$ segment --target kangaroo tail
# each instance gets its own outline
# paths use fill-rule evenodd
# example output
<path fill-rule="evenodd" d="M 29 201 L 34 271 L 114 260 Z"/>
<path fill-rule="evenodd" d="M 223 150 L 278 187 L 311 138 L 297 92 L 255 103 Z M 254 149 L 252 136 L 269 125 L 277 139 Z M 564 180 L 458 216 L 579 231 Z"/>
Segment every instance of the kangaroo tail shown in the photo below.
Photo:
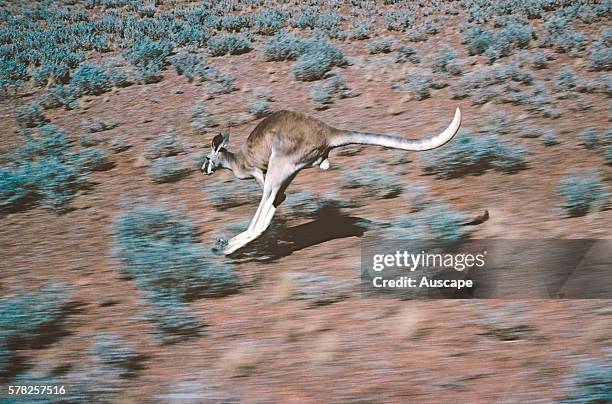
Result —
<path fill-rule="evenodd" d="M 412 151 L 423 151 L 433 149 L 441 146 L 451 140 L 458 131 L 461 124 L 461 113 L 458 107 L 451 123 L 444 131 L 437 135 L 426 139 L 418 140 L 411 140 L 396 136 L 354 131 L 344 131 L 332 138 L 330 144 L 331 148 L 352 144 L 376 145 L 391 148 Z"/>

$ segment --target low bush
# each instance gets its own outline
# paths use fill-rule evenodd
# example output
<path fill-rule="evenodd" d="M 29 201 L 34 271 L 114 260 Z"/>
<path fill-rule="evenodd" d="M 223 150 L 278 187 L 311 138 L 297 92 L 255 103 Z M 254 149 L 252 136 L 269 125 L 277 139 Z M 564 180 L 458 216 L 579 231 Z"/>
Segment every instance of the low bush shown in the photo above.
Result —
<path fill-rule="evenodd" d="M 215 209 L 222 211 L 235 207 L 250 204 L 256 204 L 260 201 L 261 189 L 252 181 L 238 181 L 234 180 L 230 181 L 211 180 L 206 182 L 204 192 L 205 196 Z"/>
<path fill-rule="evenodd" d="M 410 73 L 407 78 L 408 80 L 408 90 L 410 95 L 412 99 L 417 100 L 422 100 L 430 97 L 430 89 L 432 86 L 432 75 L 428 73 L 418 73 Z"/>
<path fill-rule="evenodd" d="M 23 132 L 24 144 L 15 151 L 12 164 L 0 168 L 0 213 L 15 212 L 26 209 L 37 204 L 43 205 L 60 213 L 66 211 L 68 202 L 73 199 L 77 191 L 84 188 L 88 185 L 87 174 L 79 169 L 79 155 L 71 151 L 64 133 L 52 125 L 48 124 L 37 128 L 37 133 Z"/>
<path fill-rule="evenodd" d="M 257 118 L 263 118 L 271 113 L 271 109 L 269 103 L 271 99 L 269 95 L 269 91 L 265 88 L 258 88 L 254 90 L 255 95 L 255 99 L 249 103 L 248 108 L 249 112 Z"/>
<path fill-rule="evenodd" d="M 251 19 L 252 23 L 253 31 L 258 34 L 267 35 L 273 35 L 283 29 L 289 16 L 288 12 L 282 8 L 276 7 L 277 8 L 264 9 L 258 13 L 252 15 Z"/>
<path fill-rule="evenodd" d="M 91 352 L 94 356 L 101 364 L 103 368 L 108 368 L 108 371 L 119 372 L 121 377 L 128 377 L 134 375 L 135 371 L 140 365 L 139 363 L 141 355 L 136 350 L 136 346 L 118 335 L 110 332 L 103 332 L 94 336 Z"/>
<path fill-rule="evenodd" d="M 211 37 L 208 41 L 207 46 L 208 51 L 212 56 L 235 55 L 246 53 L 250 51 L 252 47 L 250 39 L 246 36 L 238 34 L 224 34 Z"/>
<path fill-rule="evenodd" d="M 99 66 L 87 64 L 81 64 L 71 77 L 69 84 L 71 89 L 77 98 L 83 95 L 99 95 L 111 90 L 114 84 L 113 77 L 107 70 Z"/>
<path fill-rule="evenodd" d="M 343 66 L 347 63 L 342 51 L 329 42 L 323 39 L 316 39 L 307 42 L 304 53 L 300 56 L 292 67 L 295 78 L 301 81 L 312 81 L 321 79 L 325 74 L 335 66 Z"/>
<path fill-rule="evenodd" d="M 466 47 L 470 55 L 484 55 L 491 62 L 505 56 L 509 56 L 515 49 L 527 47 L 534 36 L 534 30 L 530 26 L 515 23 L 511 23 L 500 29 L 494 30 L 477 26 L 473 26 L 466 30 L 465 37 Z"/>
<path fill-rule="evenodd" d="M 425 164 L 424 169 L 426 173 L 434 175 L 438 178 L 454 178 L 469 175 L 478 175 L 490 169 L 511 173 L 525 168 L 526 164 L 524 156 L 525 152 L 523 148 L 511 146 L 498 140 L 496 135 L 473 136 L 464 128 L 448 146 L 435 152 L 425 152 L 424 160 Z"/>
<path fill-rule="evenodd" d="M 380 169 L 376 164 L 366 164 L 359 172 L 349 171 L 345 173 L 346 183 L 342 188 L 353 189 L 360 188 L 366 196 L 378 199 L 389 199 L 397 197 L 405 190 L 399 177 L 390 172 Z"/>
<path fill-rule="evenodd" d="M 148 170 L 149 175 L 154 183 L 164 183 L 175 182 L 188 175 L 192 171 L 192 167 L 189 165 L 178 156 L 172 156 L 170 157 L 161 157 L 153 161 Z"/>
<path fill-rule="evenodd" d="M 105 171 L 110 169 L 114 167 L 115 163 L 108 158 L 108 154 L 102 149 L 98 148 L 88 148 L 79 152 L 78 163 L 79 167 L 82 171 L 86 172 L 97 171 Z"/>
<path fill-rule="evenodd" d="M 230 264 L 204 251 L 196 241 L 198 230 L 189 220 L 163 208 L 143 206 L 126 212 L 117 218 L 115 225 L 116 231 L 114 239 L 115 254 L 122 264 L 125 272 L 145 294 L 146 298 L 153 307 L 148 316 L 157 321 L 163 337 L 172 341 L 176 338 L 192 336 L 194 330 L 200 327 L 201 323 L 188 315 L 186 303 L 192 300 L 204 297 L 220 296 L 235 292 L 237 285 L 237 279 Z"/>
<path fill-rule="evenodd" d="M 55 342 L 64 335 L 63 324 L 66 317 L 70 312 L 70 305 L 68 301 L 68 294 L 65 288 L 59 285 L 48 284 L 36 291 L 30 291 L 20 290 L 11 296 L 0 298 L 0 377 L 4 372 L 5 376 L 13 370 L 21 368 L 24 358 L 16 355 L 16 351 L 43 348 Z"/>
<path fill-rule="evenodd" d="M 432 64 L 432 68 L 433 72 L 442 73 L 449 72 L 448 67 L 449 63 L 457 59 L 458 55 L 457 51 L 445 45 L 434 55 Z"/>
<path fill-rule="evenodd" d="M 149 145 L 145 154 L 146 158 L 153 160 L 162 157 L 167 157 L 174 156 L 185 153 L 185 147 L 181 144 L 172 130 L 167 130 L 159 135 L 156 140 Z"/>
<path fill-rule="evenodd" d="M 609 380 L 612 380 L 612 368 L 611 361 L 612 357 L 610 355 L 604 360 L 590 359 L 586 359 L 580 362 L 578 368 L 574 373 L 572 377 L 572 387 L 568 397 L 560 402 L 564 404 L 601 403 L 610 401 L 612 398 L 612 385 Z"/>
<path fill-rule="evenodd" d="M 207 128 L 211 128 L 218 125 L 215 119 L 207 112 L 203 101 L 196 101 L 196 104 L 191 112 L 191 126 L 196 134 L 203 134 L 207 132 Z"/>
<path fill-rule="evenodd" d="M 600 136 L 595 128 L 587 128 L 581 133 L 582 143 L 585 148 L 590 150 L 596 148 L 601 145 Z"/>
<path fill-rule="evenodd" d="M 44 124 L 48 122 L 48 121 L 44 115 L 42 110 L 38 104 L 34 103 L 35 104 L 26 105 L 16 108 L 14 112 L 15 119 L 20 127 L 31 128 L 39 126 Z"/>
<path fill-rule="evenodd" d="M 127 135 L 122 133 L 120 133 L 113 138 L 109 146 L 111 150 L 115 153 L 119 153 L 124 151 L 127 150 L 133 146 L 130 142 Z"/>
<path fill-rule="evenodd" d="M 104 131 L 112 129 L 120 125 L 119 121 L 112 119 L 104 119 L 97 117 L 90 119 L 83 119 L 81 122 L 81 127 L 86 130 L 90 133 L 95 133 Z"/>
<path fill-rule="evenodd" d="M 390 53 L 393 47 L 393 42 L 391 38 L 385 37 L 380 37 L 370 41 L 366 46 L 367 51 L 371 54 Z"/>
<path fill-rule="evenodd" d="M 588 59 L 591 70 L 598 71 L 608 71 L 612 70 L 612 47 L 599 44 L 595 44 L 592 48 L 588 56 Z"/>
<path fill-rule="evenodd" d="M 580 172 L 576 170 L 571 170 L 561 182 L 558 189 L 559 192 L 564 199 L 562 206 L 567 212 L 569 216 L 582 216 L 588 213 L 590 209 L 604 200 L 605 196 L 604 188 L 597 170 L 592 170 Z"/>
<path fill-rule="evenodd" d="M 333 103 L 334 99 L 340 99 L 353 96 L 353 92 L 348 87 L 343 77 L 338 75 L 334 75 L 328 79 L 322 84 L 313 87 L 310 93 L 311 99 L 318 104 L 317 109 L 324 109 L 328 105 Z"/>
<path fill-rule="evenodd" d="M 264 59 L 267 61 L 276 61 L 295 60 L 305 51 L 307 40 L 301 38 L 283 31 L 280 31 L 267 41 L 264 47 Z"/>
<path fill-rule="evenodd" d="M 420 58 L 417 51 L 413 46 L 402 45 L 397 48 L 398 53 L 395 60 L 396 63 L 404 63 L 408 62 L 414 64 L 420 64 Z"/>
<path fill-rule="evenodd" d="M 463 224 L 465 217 L 461 214 L 451 209 L 447 204 L 433 201 L 427 204 L 423 209 L 393 224 L 389 229 L 390 237 L 401 240 L 403 239 L 422 240 L 458 240 L 463 238 L 467 235 Z"/>
<path fill-rule="evenodd" d="M 214 68 L 207 67 L 199 55 L 185 51 L 180 51 L 169 60 L 174 67 L 179 75 L 184 75 L 190 83 L 196 78 L 202 81 L 213 79 L 216 72 Z"/>

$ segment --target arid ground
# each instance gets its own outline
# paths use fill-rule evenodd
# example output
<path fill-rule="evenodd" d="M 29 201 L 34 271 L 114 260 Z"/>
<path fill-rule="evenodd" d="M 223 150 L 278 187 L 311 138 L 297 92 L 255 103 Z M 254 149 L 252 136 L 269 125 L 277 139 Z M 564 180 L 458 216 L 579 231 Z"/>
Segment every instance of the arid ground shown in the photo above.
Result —
<path fill-rule="evenodd" d="M 362 237 L 509 239 L 611 239 L 610 191 L 612 155 L 610 84 L 612 32 L 608 27 L 612 3 L 538 0 L 519 2 L 440 1 L 398 2 L 212 2 L 91 0 L 84 2 L 0 2 L 0 45 L 2 97 L 0 101 L 0 293 L 0 397 L 8 393 L 7 385 L 65 385 L 67 401 L 162 402 L 604 402 L 612 398 L 610 300 L 409 300 L 363 297 L 358 286 Z M 215 134 L 230 131 L 229 151 L 238 150 L 255 126 L 270 112 L 286 109 L 309 114 L 335 127 L 419 138 L 435 135 L 448 125 L 457 106 L 463 113 L 462 131 L 446 146 L 423 154 L 355 145 L 332 152 L 330 170 L 306 169 L 293 181 L 269 231 L 241 255 L 225 257 L 214 246 L 244 229 L 255 211 L 261 192 L 253 180 L 240 181 L 225 169 L 207 177 L 198 170 Z M 488 210 L 489 219 L 472 227 L 461 224 Z M 220 286 L 212 292 L 191 282 Z M 51 305 L 50 289 L 60 292 Z"/>

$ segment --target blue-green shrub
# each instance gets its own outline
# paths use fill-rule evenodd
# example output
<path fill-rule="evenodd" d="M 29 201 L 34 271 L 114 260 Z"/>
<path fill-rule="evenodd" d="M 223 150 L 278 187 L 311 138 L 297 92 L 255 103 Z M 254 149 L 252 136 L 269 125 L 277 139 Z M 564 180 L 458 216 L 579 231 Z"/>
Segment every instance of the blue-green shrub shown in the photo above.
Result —
<path fill-rule="evenodd" d="M 211 37 L 208 41 L 207 46 L 208 52 L 213 56 L 220 56 L 229 54 L 232 55 L 236 55 L 249 52 L 252 48 L 250 39 L 246 36 L 238 34 L 224 34 Z"/>
<path fill-rule="evenodd" d="M 605 194 L 602 182 L 601 182 L 598 170 L 592 170 L 580 172 L 576 170 L 571 170 L 559 185 L 558 191 L 564 199 L 562 206 L 570 216 L 582 216 L 588 213 L 590 209 L 605 199 Z"/>
<path fill-rule="evenodd" d="M 95 171 L 105 171 L 110 169 L 114 167 L 115 163 L 108 158 L 108 154 L 102 149 L 98 148 L 87 148 L 79 152 L 78 161 L 78 165 L 82 171 L 86 172 Z"/>
<path fill-rule="evenodd" d="M 52 343 L 61 336 L 61 323 L 68 313 L 67 291 L 59 285 L 47 285 L 36 291 L 19 291 L 13 296 L 0 299 L 0 343 L 10 350 L 18 350 L 42 347 Z"/>
<path fill-rule="evenodd" d="M 374 164 L 367 164 L 359 171 L 349 171 L 344 174 L 346 181 L 343 187 L 349 189 L 362 189 L 365 195 L 371 197 L 378 199 L 389 199 L 397 197 L 403 192 L 404 188 L 399 177 L 392 173 L 381 169 Z"/>
<path fill-rule="evenodd" d="M 611 362 L 612 358 L 609 354 L 606 359 L 602 360 L 592 359 L 587 359 L 580 362 L 578 368 L 572 376 L 572 388 L 568 397 L 560 402 L 564 404 L 604 403 L 612 401 L 612 367 Z"/>
<path fill-rule="evenodd" d="M 496 135 L 473 136 L 468 130 L 464 129 L 447 145 L 434 153 L 425 151 L 423 160 L 425 164 L 424 169 L 426 173 L 434 175 L 438 178 L 452 178 L 480 174 L 490 169 L 506 172 L 514 172 L 525 168 L 526 164 L 524 157 L 525 151 L 522 147 L 514 147 L 506 143 L 499 141 Z"/>
<path fill-rule="evenodd" d="M 135 344 L 126 340 L 117 334 L 110 332 L 103 332 L 94 336 L 91 351 L 97 361 L 101 363 L 103 370 L 115 372 L 119 372 L 122 377 L 127 377 L 133 375 L 139 366 L 138 362 L 141 356 L 136 350 Z"/>
<path fill-rule="evenodd" d="M 185 302 L 202 297 L 220 296 L 235 292 L 237 285 L 237 279 L 230 264 L 206 252 L 196 241 L 198 230 L 189 220 L 163 208 L 143 206 L 126 212 L 116 219 L 116 231 L 114 239 L 115 253 L 123 265 L 123 270 L 145 294 L 146 298 L 153 307 L 150 317 L 157 320 L 163 333 L 172 338 L 172 334 L 190 336 L 194 328 L 201 324 L 189 317 L 185 322 Z"/>
<path fill-rule="evenodd" d="M 344 66 L 347 62 L 342 51 L 326 40 L 322 39 L 308 41 L 304 52 L 292 67 L 295 78 L 301 81 L 312 81 L 321 79 L 333 66 Z"/>
<path fill-rule="evenodd" d="M 31 105 L 26 105 L 16 108 L 14 112 L 14 115 L 20 127 L 24 127 L 29 128 L 36 127 L 46 123 L 48 121 L 43 114 L 42 110 L 38 104 L 29 104 Z"/>
<path fill-rule="evenodd" d="M 143 80 L 147 83 L 158 81 L 160 78 L 160 71 L 167 63 L 167 58 L 171 53 L 173 49 L 173 45 L 171 41 L 165 39 L 153 40 L 147 37 L 145 37 L 133 43 L 123 54 L 130 63 L 136 67 Z"/>
<path fill-rule="evenodd" d="M 273 61 L 296 60 L 305 50 L 307 41 L 292 34 L 280 31 L 267 41 L 264 47 L 264 57 L 266 61 Z"/>
<path fill-rule="evenodd" d="M 205 66 L 203 60 L 199 55 L 185 51 L 180 51 L 170 59 L 170 60 L 179 75 L 184 75 L 190 83 L 196 78 L 203 80 L 211 80 L 216 72 L 216 69 Z"/>
<path fill-rule="evenodd" d="M 420 58 L 417 51 L 415 47 L 404 45 L 400 45 L 397 49 L 398 54 L 395 60 L 396 63 L 404 63 L 408 62 L 414 64 L 420 64 Z"/>
<path fill-rule="evenodd" d="M 448 72 L 448 66 L 450 62 L 458 58 L 458 53 L 453 49 L 446 45 L 438 51 L 434 56 L 432 64 L 432 70 L 435 72 Z"/>
<path fill-rule="evenodd" d="M 148 172 L 154 183 L 164 183 L 175 182 L 188 175 L 192 171 L 192 167 L 186 164 L 182 159 L 177 156 L 170 157 L 162 157 L 154 160 L 148 170 Z"/>
<path fill-rule="evenodd" d="M 252 181 L 241 181 L 233 180 L 229 181 L 211 180 L 205 181 L 203 192 L 205 196 L 214 208 L 220 211 L 248 204 L 256 204 L 260 201 L 261 189 Z"/>
<path fill-rule="evenodd" d="M 83 64 L 75 71 L 70 80 L 70 87 L 75 93 L 77 97 L 84 95 L 99 95 L 111 90 L 113 83 L 111 75 L 103 67 L 87 64 Z"/>
<path fill-rule="evenodd" d="M 585 148 L 590 149 L 594 149 L 598 147 L 601 143 L 599 134 L 595 128 L 586 128 L 581 134 L 582 141 Z"/>
<path fill-rule="evenodd" d="M 2 167 L 0 171 L 0 212 L 13 212 L 26 209 L 36 204 L 40 204 L 60 212 L 65 211 L 69 201 L 73 199 L 77 191 L 87 186 L 87 172 L 82 172 L 79 168 L 79 156 L 71 151 L 64 133 L 52 125 L 48 124 L 37 128 L 37 133 L 24 132 L 24 144 L 15 151 L 12 164 Z"/>
<path fill-rule="evenodd" d="M 389 53 L 392 51 L 393 43 L 391 38 L 384 37 L 380 37 L 370 41 L 366 46 L 366 48 L 370 54 Z"/>
<path fill-rule="evenodd" d="M 273 35 L 283 28 L 289 15 L 287 11 L 281 8 L 277 7 L 270 9 L 263 9 L 259 12 L 252 15 L 251 20 L 253 31 L 258 34 L 267 35 Z"/>
<path fill-rule="evenodd" d="M 465 218 L 463 215 L 453 210 L 445 203 L 432 201 L 419 211 L 399 220 L 388 229 L 389 237 L 396 239 L 429 240 L 458 240 L 466 236 L 465 228 L 463 225 Z"/>

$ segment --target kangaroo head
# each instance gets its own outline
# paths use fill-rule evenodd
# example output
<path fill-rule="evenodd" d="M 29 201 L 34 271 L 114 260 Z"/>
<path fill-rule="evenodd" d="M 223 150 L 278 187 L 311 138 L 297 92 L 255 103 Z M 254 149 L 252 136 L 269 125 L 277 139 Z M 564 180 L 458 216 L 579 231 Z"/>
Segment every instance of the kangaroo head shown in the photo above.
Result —
<path fill-rule="evenodd" d="M 222 168 L 225 161 L 224 154 L 228 152 L 225 148 L 229 141 L 229 133 L 225 133 L 223 134 L 219 134 L 214 137 L 211 144 L 211 151 L 206 155 L 205 160 L 201 168 L 202 173 L 209 175 L 213 174 L 217 168 Z"/>

